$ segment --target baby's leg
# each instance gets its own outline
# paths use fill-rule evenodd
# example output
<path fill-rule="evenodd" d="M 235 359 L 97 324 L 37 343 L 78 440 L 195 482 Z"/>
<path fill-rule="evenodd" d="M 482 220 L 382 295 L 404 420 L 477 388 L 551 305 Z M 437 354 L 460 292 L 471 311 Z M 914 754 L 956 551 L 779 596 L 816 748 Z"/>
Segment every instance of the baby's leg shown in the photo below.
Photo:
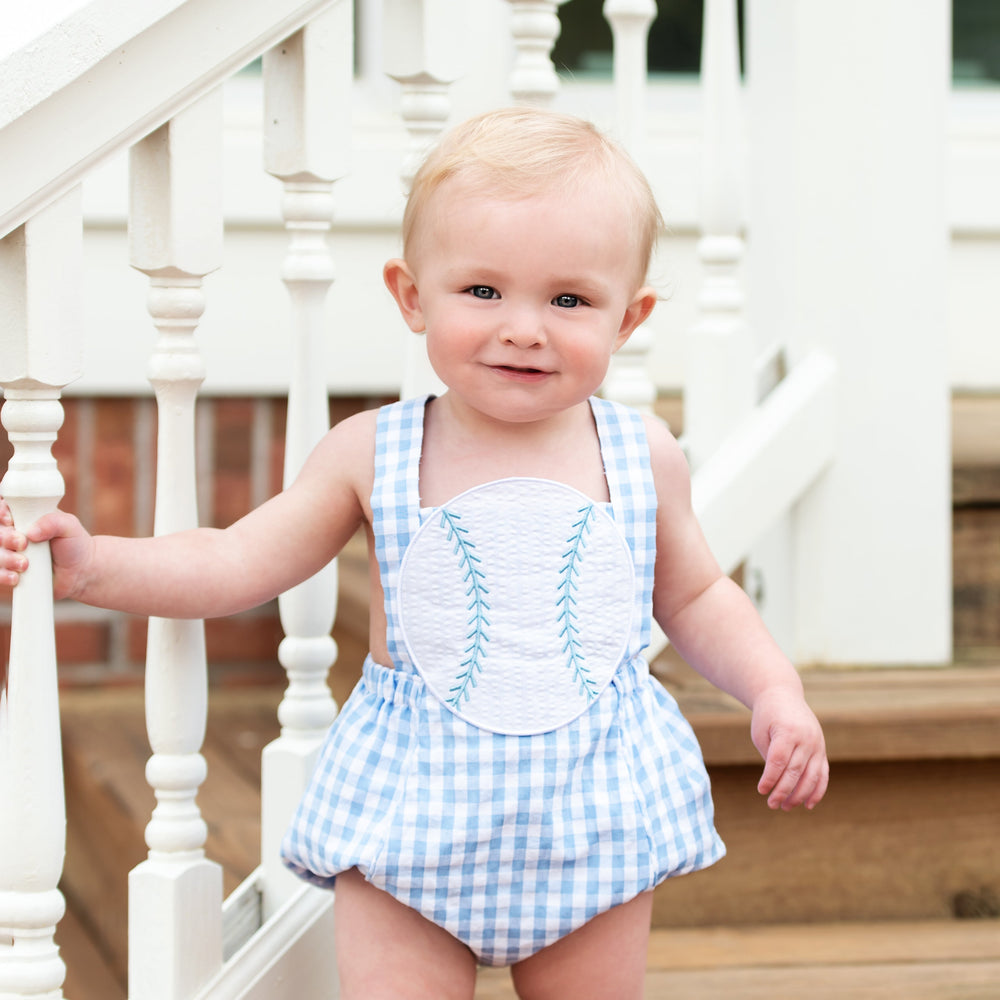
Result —
<path fill-rule="evenodd" d="M 411 908 L 366 881 L 356 868 L 337 876 L 335 887 L 335 919 L 337 956 L 342 1000 L 471 1000 L 475 990 L 476 962 L 471 951 L 455 938 Z"/>
<path fill-rule="evenodd" d="M 599 915 L 575 931 L 512 967 L 513 982 L 521 1000 L 561 1000 L 570 996 L 575 1000 L 639 1000 L 643 997 L 653 892 L 645 892 L 634 899 Z"/>

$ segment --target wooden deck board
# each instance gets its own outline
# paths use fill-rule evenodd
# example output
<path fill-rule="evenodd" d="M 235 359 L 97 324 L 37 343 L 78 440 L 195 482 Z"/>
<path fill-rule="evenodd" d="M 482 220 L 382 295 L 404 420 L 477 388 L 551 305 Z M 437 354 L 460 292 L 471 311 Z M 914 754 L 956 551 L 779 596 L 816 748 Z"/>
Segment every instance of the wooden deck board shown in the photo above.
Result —
<path fill-rule="evenodd" d="M 802 1000 L 832 1000 L 898 997 L 904 1000 L 994 1000 L 1000 993 L 1000 925 L 995 921 L 935 921 L 927 922 L 871 923 L 655 930 L 650 939 L 646 1000 L 759 1000 Z M 515 1000 L 508 970 L 482 970 L 475 1000 Z"/>
<path fill-rule="evenodd" d="M 67 970 L 62 993 L 73 1000 L 117 1000 L 125 995 L 123 983 L 107 958 L 99 949 L 85 927 L 81 925 L 76 909 L 68 906 L 66 914 L 57 929 L 56 941 Z"/>
<path fill-rule="evenodd" d="M 819 668 L 802 670 L 808 700 L 823 723 L 831 761 L 858 761 L 983 758 L 1000 756 L 1000 664 L 994 662 L 943 667 Z M 654 670 L 673 692 L 686 716 L 693 722 L 707 762 L 714 764 L 757 764 L 759 757 L 749 738 L 749 712 L 736 700 L 715 689 L 669 651 L 654 662 Z"/>

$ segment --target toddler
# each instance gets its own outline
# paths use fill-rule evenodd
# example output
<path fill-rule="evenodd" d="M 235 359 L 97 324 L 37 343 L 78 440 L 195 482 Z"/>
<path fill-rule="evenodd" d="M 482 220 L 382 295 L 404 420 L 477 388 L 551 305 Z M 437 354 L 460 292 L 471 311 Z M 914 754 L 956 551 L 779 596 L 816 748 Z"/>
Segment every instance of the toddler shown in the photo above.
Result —
<path fill-rule="evenodd" d="M 645 278 L 662 221 L 645 178 L 622 150 L 583 120 L 539 110 L 509 109 L 477 117 L 448 134 L 415 177 L 403 222 L 403 257 L 386 263 L 384 280 L 410 330 L 426 335 L 429 359 L 447 390 L 439 397 L 410 399 L 343 420 L 325 436 L 290 487 L 225 530 L 201 529 L 153 539 L 93 537 L 68 513 L 56 512 L 17 532 L 4 504 L 0 534 L 0 579 L 9 587 L 26 570 L 26 542 L 51 541 L 56 596 L 143 615 L 199 618 L 231 614 L 269 600 L 318 571 L 364 526 L 372 565 L 370 647 L 360 682 L 338 716 L 283 844 L 283 859 L 301 878 L 335 889 L 338 963 L 343 998 L 472 998 L 477 963 L 509 966 L 521 998 L 641 998 L 654 885 L 712 864 L 725 853 L 714 827 L 709 782 L 693 732 L 643 659 L 653 616 L 691 666 L 752 709 L 751 735 L 765 762 L 758 788 L 772 808 L 815 807 L 829 780 L 823 737 L 794 668 L 772 640 L 745 594 L 720 571 L 692 514 L 688 466 L 662 422 L 596 397 L 612 355 L 649 315 L 657 299 Z"/>

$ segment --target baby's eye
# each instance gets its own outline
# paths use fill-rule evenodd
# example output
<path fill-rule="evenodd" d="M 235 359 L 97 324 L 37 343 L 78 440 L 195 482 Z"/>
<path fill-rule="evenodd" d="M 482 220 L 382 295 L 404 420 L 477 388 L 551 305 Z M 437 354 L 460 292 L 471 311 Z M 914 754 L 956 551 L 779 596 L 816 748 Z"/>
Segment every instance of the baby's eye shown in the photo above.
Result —
<path fill-rule="evenodd" d="M 483 299 L 489 299 L 500 298 L 499 294 L 493 287 L 484 285 L 470 286 L 466 291 L 476 298 Z"/>
<path fill-rule="evenodd" d="M 577 296 L 570 294 L 563 294 L 555 297 L 551 303 L 561 308 L 574 308 L 583 303 L 582 300 Z"/>

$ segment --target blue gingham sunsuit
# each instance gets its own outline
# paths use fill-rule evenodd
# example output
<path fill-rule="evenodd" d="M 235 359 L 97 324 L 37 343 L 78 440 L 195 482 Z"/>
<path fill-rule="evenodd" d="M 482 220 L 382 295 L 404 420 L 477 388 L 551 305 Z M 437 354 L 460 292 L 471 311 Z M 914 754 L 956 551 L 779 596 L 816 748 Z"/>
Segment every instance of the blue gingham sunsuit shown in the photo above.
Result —
<path fill-rule="evenodd" d="M 669 877 L 708 867 L 726 852 L 714 828 L 709 781 L 695 736 L 672 698 L 650 673 L 641 652 L 648 643 L 651 617 L 656 505 L 642 417 L 621 405 L 597 399 L 591 400 L 611 499 L 610 512 L 626 538 L 634 562 L 636 606 L 627 650 L 611 681 L 575 721 L 536 735 L 502 735 L 467 723 L 430 692 L 410 660 L 401 635 L 397 606 L 400 563 L 421 522 L 418 477 L 426 397 L 388 405 L 379 413 L 372 500 L 373 526 L 386 607 L 388 648 L 396 670 L 366 659 L 361 679 L 328 734 L 313 777 L 281 846 L 284 862 L 303 879 L 330 888 L 337 874 L 356 866 L 368 880 L 462 940 L 484 965 L 508 965 L 526 958 L 610 908 L 627 901 Z"/>

